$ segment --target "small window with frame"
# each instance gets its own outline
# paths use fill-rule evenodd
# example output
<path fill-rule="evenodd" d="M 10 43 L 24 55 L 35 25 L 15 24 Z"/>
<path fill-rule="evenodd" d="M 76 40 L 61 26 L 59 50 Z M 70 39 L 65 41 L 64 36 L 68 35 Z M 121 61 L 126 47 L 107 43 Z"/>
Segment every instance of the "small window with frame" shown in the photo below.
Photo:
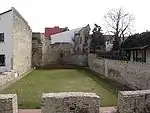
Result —
<path fill-rule="evenodd" d="M 5 66 L 5 55 L 2 55 L 1 53 L 0 58 L 0 66 Z"/>
<path fill-rule="evenodd" d="M 4 42 L 4 33 L 0 33 L 0 42 Z"/>

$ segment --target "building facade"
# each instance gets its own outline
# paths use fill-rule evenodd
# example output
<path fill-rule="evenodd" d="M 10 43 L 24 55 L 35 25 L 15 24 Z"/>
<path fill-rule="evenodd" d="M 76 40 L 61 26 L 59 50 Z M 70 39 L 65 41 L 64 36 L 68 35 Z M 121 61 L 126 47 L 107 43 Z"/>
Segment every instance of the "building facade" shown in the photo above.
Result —
<path fill-rule="evenodd" d="M 20 75 L 31 69 L 31 64 L 32 50 L 31 52 L 32 46 L 32 31 L 30 27 L 26 21 L 19 13 L 15 8 L 11 8 L 11 9 L 7 11 L 0 14 L 0 72 L 8 71 L 12 70 L 16 71 Z"/>
<path fill-rule="evenodd" d="M 58 43 L 71 43 L 72 41 L 72 37 L 74 37 L 75 33 L 80 31 L 82 28 L 78 28 L 68 31 L 63 32 L 55 34 L 56 35 L 51 35 L 51 44 Z"/>
<path fill-rule="evenodd" d="M 90 34 L 89 36 L 90 30 L 91 30 L 89 25 L 86 26 L 82 28 L 82 29 L 75 33 L 73 40 L 74 47 L 74 51 L 77 53 L 88 53 L 89 51 L 91 38 L 90 40 Z"/>

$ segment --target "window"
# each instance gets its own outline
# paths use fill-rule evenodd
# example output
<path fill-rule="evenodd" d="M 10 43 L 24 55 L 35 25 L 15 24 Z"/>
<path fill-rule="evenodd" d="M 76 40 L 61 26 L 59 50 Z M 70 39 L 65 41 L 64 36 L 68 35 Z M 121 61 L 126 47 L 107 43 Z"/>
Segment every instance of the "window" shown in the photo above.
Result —
<path fill-rule="evenodd" d="M 5 66 L 5 55 L 0 55 L 0 66 Z"/>
<path fill-rule="evenodd" d="M 0 42 L 4 42 L 4 33 L 0 33 Z"/>

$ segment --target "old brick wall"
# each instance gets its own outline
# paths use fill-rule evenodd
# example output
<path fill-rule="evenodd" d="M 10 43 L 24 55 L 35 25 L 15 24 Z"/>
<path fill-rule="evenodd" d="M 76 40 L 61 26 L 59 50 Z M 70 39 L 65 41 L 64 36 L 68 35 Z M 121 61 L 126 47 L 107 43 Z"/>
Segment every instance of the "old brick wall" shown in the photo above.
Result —
<path fill-rule="evenodd" d="M 119 113 L 150 113 L 150 90 L 142 90 L 138 91 L 120 91 L 118 95 L 118 98 L 117 105 Z"/>
<path fill-rule="evenodd" d="M 127 86 L 133 89 L 149 89 L 150 87 L 150 65 L 146 64 L 143 64 L 135 62 L 129 62 L 116 60 L 112 60 L 100 58 L 96 58 L 96 56 L 92 54 L 89 54 L 88 59 L 88 64 L 90 69 L 109 78 L 116 81 L 117 82 Z"/>
<path fill-rule="evenodd" d="M 28 24 L 18 12 L 13 8 L 13 26 L 12 30 L 13 46 L 13 61 L 12 59 L 13 65 L 13 70 L 18 72 L 19 74 L 20 75 L 26 72 L 31 69 L 31 65 L 32 53 L 32 31 Z"/>
<path fill-rule="evenodd" d="M 69 92 L 65 93 L 46 93 L 42 95 L 42 101 L 41 105 L 42 105 L 41 107 L 42 113 L 59 113 L 57 112 L 62 113 L 100 113 L 99 109 L 100 105 L 100 101 L 99 96 L 98 96 L 94 93 L 90 93 L 74 92 Z"/>

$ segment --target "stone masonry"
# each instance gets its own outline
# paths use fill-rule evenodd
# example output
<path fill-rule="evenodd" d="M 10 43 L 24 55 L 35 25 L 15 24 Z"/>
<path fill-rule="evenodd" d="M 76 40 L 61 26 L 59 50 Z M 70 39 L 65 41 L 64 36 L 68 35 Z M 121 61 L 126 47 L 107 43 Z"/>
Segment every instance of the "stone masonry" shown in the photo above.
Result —
<path fill-rule="evenodd" d="M 117 104 L 119 113 L 150 113 L 150 90 L 142 90 L 138 91 L 120 91 L 118 95 L 118 100 Z"/>
<path fill-rule="evenodd" d="M 14 9 L 16 8 L 12 8 L 13 10 L 13 26 L 12 30 L 13 46 L 13 55 L 12 64 L 13 64 L 12 66 L 14 71 L 18 72 L 19 75 L 21 75 L 26 72 L 30 70 L 31 68 L 32 51 L 32 31 L 25 19 L 19 14 L 17 10 Z"/>
<path fill-rule="evenodd" d="M 98 97 L 95 93 L 91 93 L 75 92 L 68 92 L 66 93 L 44 93 L 42 96 L 42 104 L 41 102 L 42 106 L 41 107 L 42 113 L 99 113 L 100 102 L 99 95 Z"/>
<path fill-rule="evenodd" d="M 42 52 L 42 47 L 43 45 L 41 40 L 42 36 L 42 34 L 40 33 L 35 32 L 33 33 L 32 34 L 32 67 L 41 66 L 42 66 L 42 57 L 43 53 Z"/>
<path fill-rule="evenodd" d="M 49 68 L 49 66 L 54 64 L 55 65 L 59 65 L 64 64 L 69 65 L 86 66 L 87 66 L 87 61 L 88 59 L 86 54 L 74 54 L 73 49 L 73 45 L 70 43 L 59 43 L 51 44 L 51 41 L 49 39 L 45 39 L 44 35 L 40 33 L 33 33 L 32 38 L 32 66 L 35 67 L 39 67 L 44 66 L 42 67 L 48 66 Z M 61 56 L 60 58 L 60 54 L 63 54 L 62 58 Z"/>
<path fill-rule="evenodd" d="M 17 80 L 18 74 L 16 72 L 12 71 L 8 72 L 4 72 L 0 74 L 0 86 L 2 86 L 8 84 L 10 82 L 15 80 L 16 78 Z"/>
<path fill-rule="evenodd" d="M 0 94 L 0 113 L 18 113 L 18 108 L 17 99 L 17 95 L 15 94 Z"/>
<path fill-rule="evenodd" d="M 89 54 L 88 59 L 88 63 L 89 69 L 90 69 L 102 75 L 119 83 L 129 87 L 136 90 L 139 89 L 145 90 L 150 89 L 150 65 L 146 64 L 139 63 L 135 62 L 130 62 L 117 60 L 113 60 L 101 58 L 97 58 L 96 55 L 92 54 Z"/>

